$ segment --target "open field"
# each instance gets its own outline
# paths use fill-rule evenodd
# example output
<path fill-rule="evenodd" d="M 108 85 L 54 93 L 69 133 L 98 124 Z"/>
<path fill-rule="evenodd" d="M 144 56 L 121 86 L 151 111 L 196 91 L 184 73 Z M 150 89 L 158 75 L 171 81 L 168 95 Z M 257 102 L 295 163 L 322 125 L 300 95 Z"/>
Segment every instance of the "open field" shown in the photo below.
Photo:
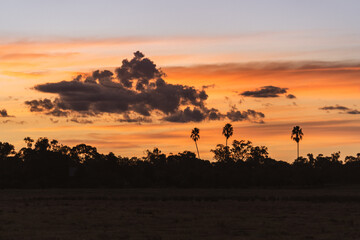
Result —
<path fill-rule="evenodd" d="M 22 190 L 0 190 L 0 240 L 21 239 L 134 239 L 160 240 L 167 239 L 333 239 L 360 239 L 360 188 L 294 190 L 252 190 L 230 189 L 191 189 L 187 190 L 167 189 L 135 189 L 113 190 L 90 189 Z"/>

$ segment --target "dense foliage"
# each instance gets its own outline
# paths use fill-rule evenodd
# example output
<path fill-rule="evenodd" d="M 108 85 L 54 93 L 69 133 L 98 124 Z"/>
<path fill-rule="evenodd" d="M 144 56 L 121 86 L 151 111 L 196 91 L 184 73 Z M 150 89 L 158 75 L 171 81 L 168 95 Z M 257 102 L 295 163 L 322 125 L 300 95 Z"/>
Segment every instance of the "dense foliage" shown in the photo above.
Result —
<path fill-rule="evenodd" d="M 98 153 L 97 148 L 84 144 L 80 144 L 72 148 L 59 144 L 58 141 L 40 137 L 36 142 L 28 137 L 24 139 L 27 146 L 16 152 L 12 144 L 0 142 L 0 188 L 53 188 L 102 187 L 106 188 L 155 187 L 211 187 L 218 188 L 227 187 L 307 186 L 321 186 L 329 184 L 360 184 L 360 153 L 356 156 L 347 156 L 344 161 L 340 161 L 340 151 L 328 156 L 307 154 L 307 158 L 300 157 L 291 164 L 283 161 L 277 161 L 269 157 L 268 150 L 265 146 L 253 146 L 252 142 L 234 140 L 231 146 L 218 145 L 215 149 L 211 150 L 214 154 L 214 162 L 197 158 L 195 153 L 187 151 L 173 155 L 166 155 L 156 148 L 151 151 L 147 150 L 145 157 L 139 158 L 135 157 L 131 158 L 116 156 L 112 153 L 106 155 Z"/>

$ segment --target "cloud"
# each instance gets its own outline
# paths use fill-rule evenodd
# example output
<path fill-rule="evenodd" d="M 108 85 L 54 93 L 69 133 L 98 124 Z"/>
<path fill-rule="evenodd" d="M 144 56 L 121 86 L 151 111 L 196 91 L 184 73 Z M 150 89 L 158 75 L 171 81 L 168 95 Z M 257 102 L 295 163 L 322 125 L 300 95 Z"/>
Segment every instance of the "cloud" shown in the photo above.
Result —
<path fill-rule="evenodd" d="M 285 98 L 294 99 L 296 98 L 296 96 L 292 94 L 289 94 L 285 96 L 287 97 Z"/>
<path fill-rule="evenodd" d="M 265 107 L 267 108 L 273 106 L 273 104 L 269 103 L 265 103 L 261 105 Z"/>
<path fill-rule="evenodd" d="M 220 120 L 225 117 L 224 116 L 224 115 L 220 113 L 217 109 L 213 108 L 211 110 L 210 108 L 207 112 L 209 120 Z"/>
<path fill-rule="evenodd" d="M 25 104 L 29 106 L 30 106 L 30 111 L 33 112 L 41 112 L 43 111 L 52 109 L 54 106 L 54 105 L 50 99 L 45 98 L 44 100 L 39 100 L 25 101 Z"/>
<path fill-rule="evenodd" d="M 59 123 L 59 120 L 56 120 L 52 118 L 50 118 L 50 120 L 51 122 L 57 124 L 55 123 Z"/>
<path fill-rule="evenodd" d="M 152 119 L 148 117 L 132 117 L 127 114 L 123 114 L 123 117 L 116 120 L 120 122 L 135 123 L 140 123 L 145 122 L 149 123 L 152 122 Z"/>
<path fill-rule="evenodd" d="M 202 87 L 203 89 L 214 88 L 215 86 L 215 84 L 210 84 L 212 85 L 203 85 Z"/>
<path fill-rule="evenodd" d="M 25 100 L 25 105 L 29 106 L 31 112 L 39 112 L 58 117 L 65 117 L 69 115 L 69 112 L 59 109 L 61 108 L 61 104 L 59 99 L 58 98 L 53 101 L 49 99 L 45 98 L 45 99 L 26 101 Z"/>
<path fill-rule="evenodd" d="M 358 110 L 351 110 L 346 112 L 349 114 L 360 114 L 360 111 Z"/>
<path fill-rule="evenodd" d="M 355 109 L 351 109 L 347 107 L 335 104 L 337 105 L 333 106 L 326 106 L 318 109 L 323 110 L 329 111 L 331 110 L 335 110 L 342 111 L 339 113 L 344 113 L 354 115 L 360 114 L 360 111 Z"/>
<path fill-rule="evenodd" d="M 15 116 L 8 115 L 7 110 L 6 109 L 2 109 L 1 111 L 0 109 L 0 117 L 6 118 L 7 117 L 13 117 Z"/>
<path fill-rule="evenodd" d="M 215 74 L 213 73 L 219 72 L 223 74 L 228 73 L 232 74 L 236 72 L 250 72 L 252 71 L 257 74 L 261 71 L 268 72 L 291 72 L 295 73 L 302 72 L 322 72 L 326 71 L 330 72 L 343 71 L 357 71 L 360 66 L 360 62 L 340 61 L 281 61 L 277 62 L 265 61 L 263 62 L 255 62 L 235 63 L 213 64 L 202 65 L 198 65 L 183 67 L 178 67 L 176 66 L 167 68 L 169 71 L 170 69 L 187 72 L 196 69 L 197 72 L 201 72 Z"/>
<path fill-rule="evenodd" d="M 180 110 L 170 115 L 163 118 L 165 120 L 171 122 L 183 122 L 181 123 L 190 122 L 198 122 L 203 121 L 206 117 L 206 115 L 199 109 L 198 108 L 190 109 L 190 107 L 185 108 L 187 109 L 181 110 Z"/>
<path fill-rule="evenodd" d="M 214 108 L 208 108 L 206 102 L 208 96 L 205 90 L 211 86 L 205 86 L 201 89 L 197 89 L 191 86 L 179 84 L 170 84 L 164 80 L 165 74 L 150 59 L 145 57 L 141 52 L 137 51 L 131 60 L 123 60 L 121 67 L 116 68 L 114 72 L 107 70 L 97 70 L 88 75 L 79 75 L 70 81 L 63 81 L 52 83 L 41 84 L 34 86 L 35 90 L 46 93 L 52 93 L 58 95 L 54 100 L 48 99 L 42 99 L 26 101 L 25 104 L 29 107 L 31 112 L 37 112 L 58 117 L 70 117 L 74 115 L 89 116 L 98 116 L 102 114 L 119 114 L 123 116 L 117 120 L 121 122 L 150 122 L 155 115 L 160 120 L 174 122 L 197 122 L 205 120 L 218 120 L 226 116 Z M 75 122 L 79 122 L 77 118 L 69 120 Z"/>
<path fill-rule="evenodd" d="M 350 110 L 349 108 L 344 106 L 338 105 L 334 106 L 326 106 L 318 109 L 323 110 L 338 110 L 343 111 Z"/>
<path fill-rule="evenodd" d="M 232 121 L 249 121 L 259 123 L 264 123 L 263 119 L 265 116 L 262 112 L 258 112 L 254 110 L 249 109 L 246 111 L 240 111 L 235 107 L 237 106 L 233 106 L 231 110 L 226 114 L 226 117 Z"/>
<path fill-rule="evenodd" d="M 147 58 L 140 52 L 135 52 L 134 57 L 130 60 L 124 59 L 121 67 L 115 69 L 115 73 L 108 70 L 101 71 L 96 69 L 90 76 L 80 75 L 70 81 L 65 81 L 36 85 L 33 89 L 46 93 L 52 93 L 57 94 L 56 100 L 44 99 L 26 101 L 25 104 L 30 107 L 30 112 L 39 112 L 58 117 L 66 117 L 74 113 L 91 116 L 99 115 L 105 113 L 123 114 L 123 118 L 119 120 L 128 122 L 139 121 L 149 121 L 145 118 L 150 116 L 155 112 L 163 115 L 162 119 L 170 121 L 193 121 L 204 120 L 203 116 L 207 116 L 210 111 L 206 106 L 206 101 L 208 96 L 204 90 L 198 90 L 193 87 L 179 84 L 169 84 L 163 78 L 165 75 L 151 60 Z M 133 119 L 126 117 L 131 114 L 139 115 Z M 182 114 L 182 120 L 175 119 Z M 192 117 L 190 117 L 190 107 L 192 107 Z M 200 118 L 194 115 L 202 116 Z"/>
<path fill-rule="evenodd" d="M 11 123 L 22 125 L 26 123 L 25 121 L 17 121 L 9 120 L 5 120 L 1 122 L 4 124 Z"/>
<path fill-rule="evenodd" d="M 240 94 L 241 96 L 259 98 L 274 98 L 278 97 L 283 94 L 286 94 L 288 88 L 282 88 L 274 86 L 264 86 L 259 89 L 258 89 L 251 91 L 245 91 Z M 296 98 L 294 95 L 290 94 L 286 96 L 289 98 Z"/>
<path fill-rule="evenodd" d="M 72 122 L 73 122 L 81 124 L 89 124 L 93 123 L 93 121 L 86 119 L 73 118 L 69 120 Z"/>
<path fill-rule="evenodd" d="M 8 115 L 7 110 L 3 109 L 1 110 L 0 111 L 0 117 L 8 117 Z"/>

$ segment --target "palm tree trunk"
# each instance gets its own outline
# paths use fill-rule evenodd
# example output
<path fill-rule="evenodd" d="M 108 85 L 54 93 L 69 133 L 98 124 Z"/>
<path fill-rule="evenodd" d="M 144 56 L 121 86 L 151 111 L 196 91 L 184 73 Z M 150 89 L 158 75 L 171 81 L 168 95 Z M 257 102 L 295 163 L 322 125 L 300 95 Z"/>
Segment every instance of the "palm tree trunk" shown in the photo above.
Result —
<path fill-rule="evenodd" d="M 200 158 L 199 152 L 196 140 L 195 142 L 198 155 L 199 160 Z"/>
<path fill-rule="evenodd" d="M 229 157 L 228 144 L 228 138 L 226 138 L 226 154 L 225 158 L 226 156 L 226 161 L 229 162 Z"/>
<path fill-rule="evenodd" d="M 297 159 L 299 159 L 299 142 L 297 142 Z"/>

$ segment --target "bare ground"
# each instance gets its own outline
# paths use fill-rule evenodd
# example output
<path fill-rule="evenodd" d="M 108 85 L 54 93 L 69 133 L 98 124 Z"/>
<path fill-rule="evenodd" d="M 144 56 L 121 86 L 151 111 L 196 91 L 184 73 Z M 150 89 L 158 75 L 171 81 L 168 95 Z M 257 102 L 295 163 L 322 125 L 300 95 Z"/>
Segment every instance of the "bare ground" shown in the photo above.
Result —
<path fill-rule="evenodd" d="M 84 189 L 68 190 L 0 190 L 0 240 L 21 239 L 44 239 L 48 240 L 57 239 L 144 239 L 148 240 L 181 239 L 292 239 L 360 239 L 360 188 L 336 188 L 331 189 L 291 190 L 193 189 L 189 190 L 163 189 L 139 189 L 117 190 Z"/>

